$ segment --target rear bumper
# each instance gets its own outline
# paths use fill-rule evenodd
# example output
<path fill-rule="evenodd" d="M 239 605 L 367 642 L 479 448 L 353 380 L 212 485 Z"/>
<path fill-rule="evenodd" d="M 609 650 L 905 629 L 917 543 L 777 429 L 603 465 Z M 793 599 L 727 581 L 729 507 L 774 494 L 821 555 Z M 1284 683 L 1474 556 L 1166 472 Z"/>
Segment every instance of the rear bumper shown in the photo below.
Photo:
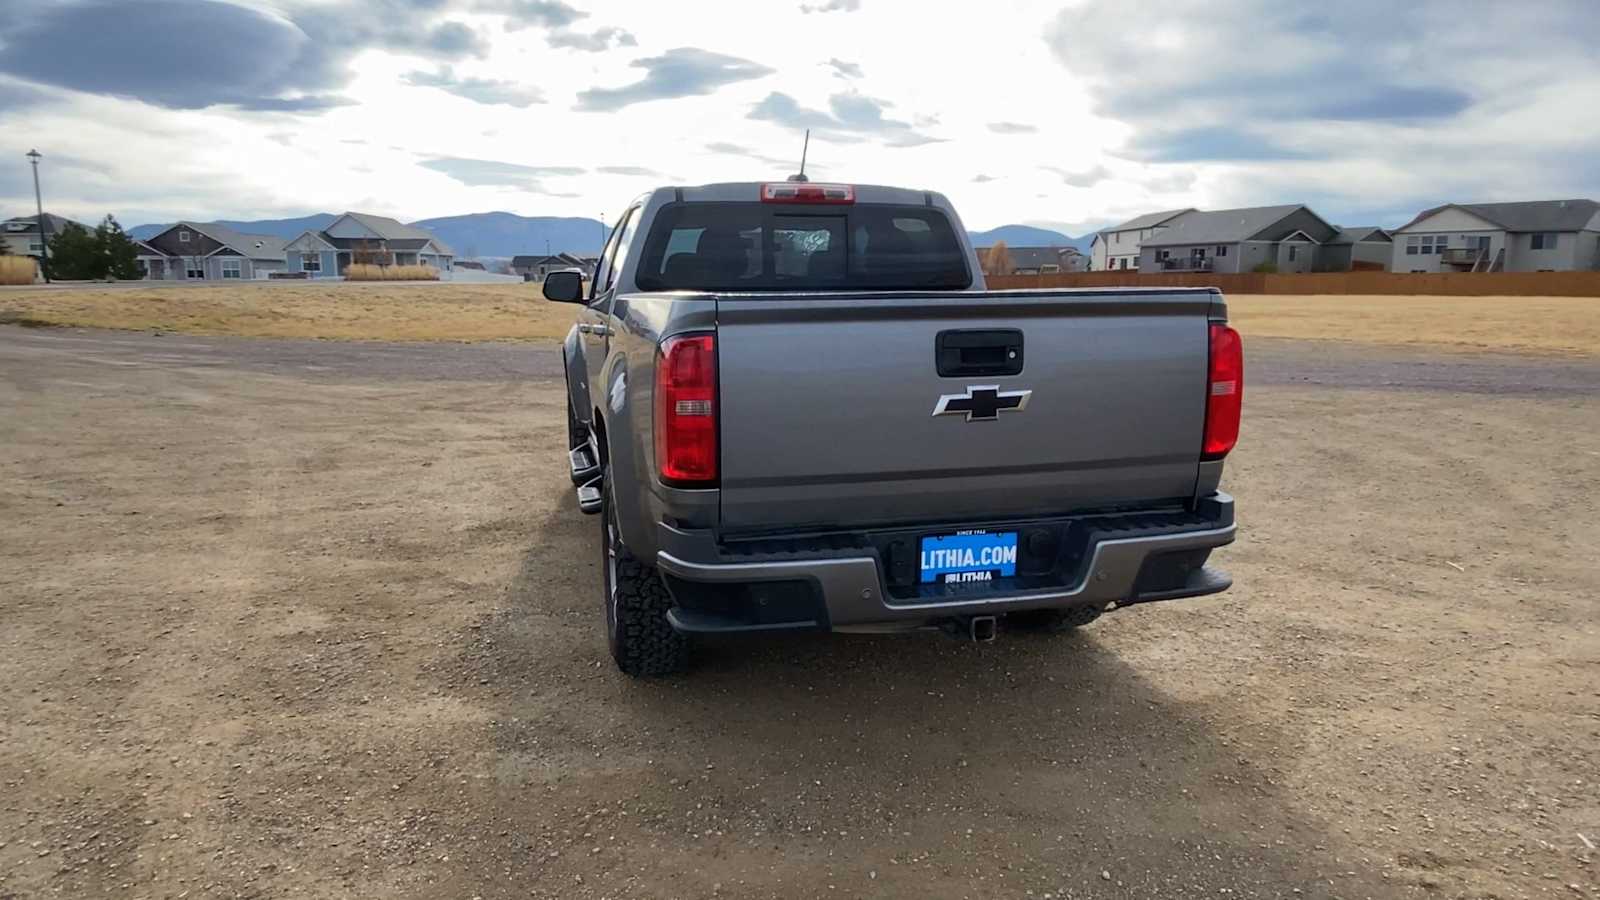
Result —
<path fill-rule="evenodd" d="M 876 626 L 909 627 L 945 618 L 1093 605 L 1102 608 L 1199 596 L 1227 590 L 1232 580 L 1223 572 L 1203 564 L 1208 551 L 1234 541 L 1233 498 L 1219 491 L 1201 503 L 1202 516 L 1186 516 L 1184 527 L 1090 540 L 1069 582 L 1046 588 L 961 591 L 939 596 L 907 596 L 905 591 L 891 592 L 885 582 L 882 555 L 869 545 L 841 549 L 774 553 L 759 558 L 735 557 L 720 551 L 705 533 L 678 531 L 664 525 L 656 561 L 678 603 L 669 617 L 679 630 L 693 632 L 862 629 Z"/>

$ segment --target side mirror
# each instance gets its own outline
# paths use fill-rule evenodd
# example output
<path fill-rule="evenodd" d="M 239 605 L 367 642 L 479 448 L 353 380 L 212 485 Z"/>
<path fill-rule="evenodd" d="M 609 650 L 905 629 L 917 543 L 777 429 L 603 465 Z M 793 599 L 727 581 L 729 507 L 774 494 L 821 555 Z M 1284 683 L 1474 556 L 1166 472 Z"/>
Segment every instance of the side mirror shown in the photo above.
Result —
<path fill-rule="evenodd" d="M 570 270 L 548 272 L 543 283 L 543 295 L 549 300 L 558 302 L 581 303 L 583 286 L 582 273 Z"/>

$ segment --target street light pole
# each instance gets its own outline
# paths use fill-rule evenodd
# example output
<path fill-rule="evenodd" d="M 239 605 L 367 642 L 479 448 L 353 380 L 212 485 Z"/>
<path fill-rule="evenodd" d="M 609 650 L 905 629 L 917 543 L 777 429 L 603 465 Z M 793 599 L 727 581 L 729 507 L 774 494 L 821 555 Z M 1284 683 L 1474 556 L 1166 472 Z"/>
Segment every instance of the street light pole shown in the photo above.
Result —
<path fill-rule="evenodd" d="M 41 270 L 46 284 L 50 283 L 48 249 L 48 224 L 43 213 L 38 168 L 41 155 L 36 149 L 31 149 L 26 155 L 30 160 L 32 167 L 36 198 L 37 223 L 40 230 L 41 240 Z"/>

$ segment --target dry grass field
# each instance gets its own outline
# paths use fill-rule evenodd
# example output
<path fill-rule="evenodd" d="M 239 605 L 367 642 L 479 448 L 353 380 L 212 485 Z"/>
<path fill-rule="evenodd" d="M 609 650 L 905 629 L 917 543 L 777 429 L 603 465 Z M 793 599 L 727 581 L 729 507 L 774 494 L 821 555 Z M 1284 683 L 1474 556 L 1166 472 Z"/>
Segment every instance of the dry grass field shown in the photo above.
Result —
<path fill-rule="evenodd" d="M 1234 295 L 1227 298 L 1231 318 L 1247 336 L 1351 341 L 1371 344 L 1424 345 L 1454 349 L 1595 355 L 1600 349 L 1600 298 L 1562 297 L 1335 296 Z"/>
<path fill-rule="evenodd" d="M 196 287 L 187 285 L 86 288 L 19 288 L 0 291 L 0 322 L 225 335 L 403 341 L 551 340 L 564 336 L 573 319 L 573 307 L 543 301 L 536 284 L 374 283 L 270 283 Z M 1455 349 L 1574 354 L 1600 354 L 1600 298 L 1524 297 L 1343 296 L 1234 295 L 1228 299 L 1233 320 L 1247 336 L 1337 340 L 1376 344 L 1422 345 Z"/>
<path fill-rule="evenodd" d="M 191 334 L 399 341 L 548 340 L 561 338 L 572 325 L 574 307 L 545 301 L 536 284 L 483 284 L 359 282 L 309 283 L 281 282 L 199 287 L 189 285 L 11 289 L 0 293 L 0 322 L 134 330 L 154 330 Z"/>

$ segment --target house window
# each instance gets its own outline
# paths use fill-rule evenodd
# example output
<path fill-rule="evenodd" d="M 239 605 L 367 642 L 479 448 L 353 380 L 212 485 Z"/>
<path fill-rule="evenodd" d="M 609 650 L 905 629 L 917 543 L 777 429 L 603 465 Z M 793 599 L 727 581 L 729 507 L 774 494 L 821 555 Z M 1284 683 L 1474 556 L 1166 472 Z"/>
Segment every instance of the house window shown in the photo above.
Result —
<path fill-rule="evenodd" d="M 1557 248 L 1557 241 L 1558 237 L 1556 233 L 1533 233 L 1531 239 L 1531 249 L 1536 250 L 1552 250 Z"/>
<path fill-rule="evenodd" d="M 1125 271 L 1128 267 L 1128 259 L 1123 257 L 1120 261 L 1120 268 Z"/>
<path fill-rule="evenodd" d="M 1206 256 L 1206 250 L 1202 247 L 1191 248 L 1191 252 L 1190 254 L 1192 259 L 1203 260 Z"/>
<path fill-rule="evenodd" d="M 190 232 L 186 230 L 180 230 L 178 233 L 178 239 L 180 243 L 186 243 L 190 242 L 191 238 Z"/>
<path fill-rule="evenodd" d="M 1423 235 L 1407 237 L 1407 255 L 1433 255 L 1446 249 L 1448 245 L 1448 236 L 1444 235 Z"/>
<path fill-rule="evenodd" d="M 242 276 L 242 260 L 235 258 L 231 259 L 225 259 L 221 261 L 221 277 L 225 279 L 240 279 Z"/>
<path fill-rule="evenodd" d="M 1288 259 L 1291 263 L 1297 260 L 1299 246 L 1291 244 L 1288 249 Z"/>
<path fill-rule="evenodd" d="M 1217 245 L 1215 249 L 1215 255 L 1218 257 L 1226 257 L 1228 249 L 1226 245 Z"/>
<path fill-rule="evenodd" d="M 1169 257 L 1170 251 L 1166 250 L 1157 250 L 1155 253 L 1155 257 L 1157 261 L 1166 261 Z"/>
<path fill-rule="evenodd" d="M 1113 242 L 1120 244 L 1121 242 L 1122 233 L 1118 232 L 1119 233 L 1114 233 Z"/>
<path fill-rule="evenodd" d="M 322 272 L 321 265 L 320 253 L 304 253 L 302 256 L 302 271 L 309 273 L 318 273 Z"/>
<path fill-rule="evenodd" d="M 185 270 L 186 278 L 191 279 L 204 279 L 205 275 L 202 261 L 195 259 L 190 259 L 185 264 Z"/>
<path fill-rule="evenodd" d="M 42 253 L 43 249 L 43 244 L 40 242 L 30 242 L 28 246 L 28 251 L 31 253 Z"/>

